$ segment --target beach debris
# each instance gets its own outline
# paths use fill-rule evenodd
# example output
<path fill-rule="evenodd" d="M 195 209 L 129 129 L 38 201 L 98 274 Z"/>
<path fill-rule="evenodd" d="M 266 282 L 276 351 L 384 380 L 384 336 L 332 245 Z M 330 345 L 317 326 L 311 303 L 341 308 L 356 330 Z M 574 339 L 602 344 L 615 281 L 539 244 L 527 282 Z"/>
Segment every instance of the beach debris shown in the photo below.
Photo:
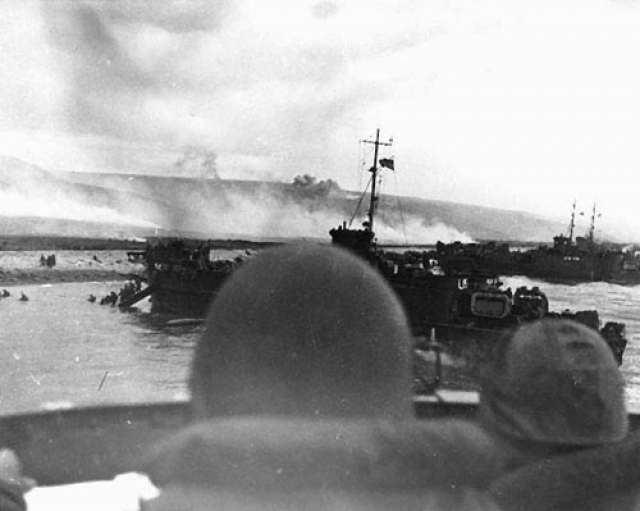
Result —
<path fill-rule="evenodd" d="M 106 370 L 102 379 L 97 390 L 98 391 L 100 391 L 102 388 L 110 371 Z"/>

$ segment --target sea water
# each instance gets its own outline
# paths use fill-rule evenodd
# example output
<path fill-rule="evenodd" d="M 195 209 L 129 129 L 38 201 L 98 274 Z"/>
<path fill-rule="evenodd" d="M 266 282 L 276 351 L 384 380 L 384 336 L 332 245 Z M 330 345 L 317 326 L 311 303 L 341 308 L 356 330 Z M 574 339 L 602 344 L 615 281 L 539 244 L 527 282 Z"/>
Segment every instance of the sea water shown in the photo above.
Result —
<path fill-rule="evenodd" d="M 99 304 L 100 298 L 112 291 L 118 292 L 123 282 L 90 282 L 78 283 L 34 285 L 16 285 L 8 288 L 12 296 L 0 300 L 1 327 L 0 332 L 0 414 L 28 411 L 54 406 L 165 401 L 187 396 L 187 382 L 193 347 L 203 327 L 197 324 L 174 324 L 175 317 L 151 313 L 149 299 L 140 302 L 134 310 L 123 311 L 116 307 Z M 625 287 L 600 283 L 573 285 L 548 284 L 518 277 L 504 279 L 504 287 L 538 286 L 548 295 L 551 311 L 595 309 L 599 311 L 602 324 L 608 321 L 626 322 L 629 342 L 622 367 L 627 385 L 629 400 L 640 405 L 640 286 Z M 29 301 L 19 301 L 21 291 L 28 295 Z M 92 295 L 98 298 L 94 304 L 87 299 Z"/>
<path fill-rule="evenodd" d="M 0 413 L 35 410 L 44 406 L 86 405 L 170 400 L 185 394 L 189 363 L 199 325 L 170 326 L 171 317 L 151 313 L 148 299 L 131 311 L 122 311 L 117 307 L 99 304 L 100 298 L 120 289 L 123 282 L 92 282 L 19 286 L 7 287 L 12 296 L 0 300 L 0 313 L 3 319 L 0 334 Z M 28 295 L 29 301 L 19 301 L 21 291 Z M 87 299 L 92 295 L 98 298 L 94 304 Z"/>

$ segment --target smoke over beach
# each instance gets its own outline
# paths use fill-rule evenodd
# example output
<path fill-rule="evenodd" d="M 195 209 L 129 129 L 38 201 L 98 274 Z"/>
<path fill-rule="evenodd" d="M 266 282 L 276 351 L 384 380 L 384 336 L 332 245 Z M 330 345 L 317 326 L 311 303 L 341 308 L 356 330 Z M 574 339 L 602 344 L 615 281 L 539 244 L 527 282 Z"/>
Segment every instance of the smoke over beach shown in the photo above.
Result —
<path fill-rule="evenodd" d="M 603 211 L 597 227 L 629 242 L 639 236 L 634 187 L 624 186 L 638 165 L 639 104 L 636 100 L 640 76 L 631 65 L 639 36 L 640 9 L 611 2 L 588 2 L 577 10 L 551 1 L 542 6 L 525 2 L 465 5 L 465 15 L 447 3 L 415 2 L 234 2 L 229 0 L 154 3 L 87 0 L 55 2 L 31 1 L 6 3 L 7 13 L 0 20 L 3 59 L 0 101 L 2 116 L 0 151 L 55 171 L 138 174 L 211 180 L 243 179 L 291 184 L 296 173 L 338 179 L 343 189 L 359 190 L 350 163 L 358 139 L 370 139 L 377 125 L 386 141 L 395 136 L 400 180 L 396 194 L 433 198 L 404 211 L 404 219 L 379 219 L 378 237 L 396 240 L 428 237 L 511 238 L 545 240 L 566 230 L 573 199 Z M 168 205 L 144 203 L 160 200 L 142 187 L 131 186 L 127 197 L 112 196 L 106 209 L 87 210 L 86 218 L 170 229 L 184 223 L 191 213 L 188 198 L 171 197 L 179 222 L 170 217 Z M 266 235 L 281 233 L 318 233 L 312 213 L 326 212 L 334 222 L 333 209 L 297 207 L 242 216 L 242 211 L 212 207 L 217 218 L 207 218 L 205 230 L 235 231 L 219 217 L 232 216 L 239 225 Z M 3 215 L 15 215 L 25 203 L 42 215 L 79 218 L 83 209 L 108 192 L 64 192 L 71 204 L 51 206 L 35 200 L 36 190 L 5 196 Z M 561 218 L 563 226 L 531 215 L 520 230 L 493 206 Z M 443 204 L 449 200 L 479 206 L 454 213 Z M 254 192 L 231 197 L 245 207 L 257 197 Z M 612 37 L 593 38 L 592 22 Z M 270 208 L 279 204 L 277 195 L 262 197 Z M 338 209 L 337 222 L 353 212 Z M 299 224 L 291 225 L 290 214 L 299 215 Z M 95 186 L 109 188 L 96 178 Z M 488 221 L 481 227 L 474 217 Z M 568 32 L 574 44 L 565 44 Z"/>
<path fill-rule="evenodd" d="M 175 164 L 176 172 L 170 177 L 144 175 L 65 172 L 51 172 L 14 158 L 0 157 L 0 219 L 3 223 L 23 217 L 46 219 L 49 234 L 56 235 L 55 220 L 72 220 L 85 225 L 77 235 L 85 235 L 89 224 L 91 235 L 111 236 L 117 231 L 118 236 L 189 235 L 212 238 L 305 238 L 329 241 L 328 230 L 345 222 L 358 229 L 366 218 L 369 197 L 342 189 L 335 180 L 319 180 L 308 174 L 298 174 L 291 183 L 229 180 L 218 178 L 215 152 L 188 147 Z M 470 241 L 475 239 L 548 240 L 565 226 L 527 214 L 406 197 L 383 195 L 379 200 L 374 229 L 381 244 L 433 244 L 437 242 Z M 63 234 L 71 235 L 68 224 Z M 110 226 L 101 231 L 100 225 Z"/>

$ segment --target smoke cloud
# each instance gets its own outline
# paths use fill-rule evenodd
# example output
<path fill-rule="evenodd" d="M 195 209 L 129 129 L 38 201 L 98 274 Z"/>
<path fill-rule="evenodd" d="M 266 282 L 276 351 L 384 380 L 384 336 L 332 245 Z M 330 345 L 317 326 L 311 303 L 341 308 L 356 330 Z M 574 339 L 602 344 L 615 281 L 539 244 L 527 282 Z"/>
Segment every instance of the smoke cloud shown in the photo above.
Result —
<path fill-rule="evenodd" d="M 68 197 L 57 197 L 58 200 L 52 201 L 50 191 L 44 190 L 35 190 L 28 194 L 21 193 L 16 191 L 8 191 L 2 190 L 0 194 L 0 217 L 39 217 L 49 219 L 73 220 L 87 222 L 114 224 L 152 228 L 158 227 L 158 225 L 128 213 L 119 212 L 115 208 L 92 206 L 72 199 Z"/>
<path fill-rule="evenodd" d="M 157 211 L 153 203 L 132 195 L 122 194 L 104 187 L 92 188 L 72 184 L 57 178 L 43 169 L 12 158 L 0 157 L 0 217 L 39 217 L 49 219 L 73 220 L 86 222 L 115 224 L 148 228 L 159 227 Z"/>
<path fill-rule="evenodd" d="M 11 158 L 0 158 L 0 216 L 11 217 L 23 216 L 73 220 L 161 229 L 167 233 L 190 236 L 195 235 L 212 238 L 305 238 L 328 242 L 330 230 L 351 219 L 360 199 L 359 195 L 341 189 L 333 180 L 319 180 L 311 174 L 298 175 L 291 183 L 215 180 L 215 152 L 191 147 L 178 159 L 179 167 L 189 174 L 206 172 L 211 178 L 164 177 L 77 173 L 65 174 L 63 179 L 42 169 Z M 545 226 L 539 219 L 513 218 L 513 214 L 506 212 L 501 216 L 499 210 L 457 209 L 452 206 L 406 199 L 402 212 L 392 206 L 399 201 L 385 195 L 373 227 L 379 244 L 416 245 L 432 245 L 438 242 L 473 241 L 472 235 L 486 239 L 524 239 L 533 227 L 536 233 Z M 490 237 L 481 228 L 484 219 L 492 218 L 492 230 Z M 356 228 L 365 219 L 362 210 L 354 220 Z M 551 223 L 550 234 L 537 239 L 550 239 L 558 227 Z"/>
<path fill-rule="evenodd" d="M 215 151 L 201 147 L 193 146 L 188 146 L 185 150 L 183 155 L 175 162 L 174 167 L 177 174 L 183 176 L 196 177 L 210 179 L 219 179 L 216 162 L 217 156 Z"/>
<path fill-rule="evenodd" d="M 306 198 L 319 198 L 326 197 L 333 192 L 341 190 L 341 189 L 337 182 L 330 179 L 318 181 L 315 177 L 308 174 L 296 176 L 293 181 L 293 186 L 296 191 Z"/>
<path fill-rule="evenodd" d="M 276 238 L 305 238 L 330 241 L 329 231 L 351 217 L 353 200 L 347 200 L 351 195 L 341 190 L 337 183 L 331 180 L 318 180 L 313 176 L 307 174 L 297 176 L 290 187 L 265 185 L 250 189 L 227 188 L 222 181 L 210 188 L 205 188 L 176 196 L 175 201 L 183 206 L 180 217 L 174 215 L 172 227 L 202 232 L 211 237 L 235 237 L 245 235 L 253 237 Z M 471 237 L 443 223 L 427 224 L 424 218 L 409 215 L 403 220 L 379 217 L 374 227 L 380 244 L 434 244 L 438 241 L 472 241 Z"/>
<path fill-rule="evenodd" d="M 391 226 L 383 222 L 378 222 L 375 226 L 376 235 L 380 244 L 403 244 L 410 245 L 415 244 L 428 245 L 435 244 L 439 241 L 446 243 L 457 241 L 465 243 L 470 243 L 474 241 L 470 235 L 461 232 L 454 227 L 443 224 L 439 222 L 431 225 L 425 225 L 424 219 L 416 218 L 407 218 L 404 225 L 397 225 Z"/>

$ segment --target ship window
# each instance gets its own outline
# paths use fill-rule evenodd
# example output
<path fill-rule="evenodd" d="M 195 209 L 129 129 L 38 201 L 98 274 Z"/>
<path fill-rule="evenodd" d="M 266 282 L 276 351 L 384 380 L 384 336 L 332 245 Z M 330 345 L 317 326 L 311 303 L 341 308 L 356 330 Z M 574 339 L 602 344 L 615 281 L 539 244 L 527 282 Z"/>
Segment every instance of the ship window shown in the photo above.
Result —
<path fill-rule="evenodd" d="M 507 297 L 502 295 L 494 296 L 485 296 L 481 293 L 476 293 L 472 298 L 471 308 L 474 315 L 488 317 L 505 317 L 509 312 L 509 302 Z"/>

